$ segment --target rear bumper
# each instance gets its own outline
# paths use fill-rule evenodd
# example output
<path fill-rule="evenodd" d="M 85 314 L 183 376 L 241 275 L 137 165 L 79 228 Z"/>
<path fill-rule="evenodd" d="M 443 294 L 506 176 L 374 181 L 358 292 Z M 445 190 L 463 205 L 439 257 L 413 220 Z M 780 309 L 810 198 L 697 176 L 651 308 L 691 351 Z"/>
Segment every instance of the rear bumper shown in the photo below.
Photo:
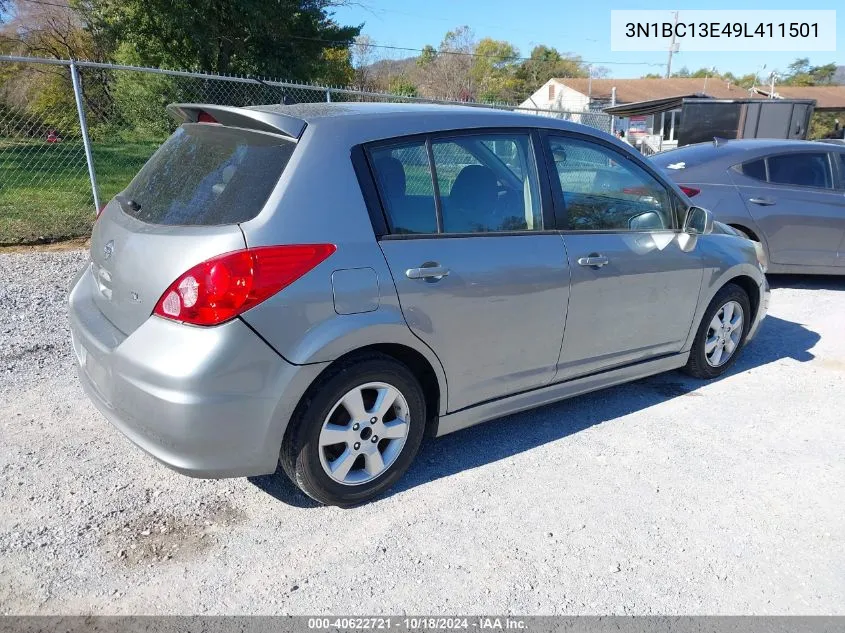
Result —
<path fill-rule="evenodd" d="M 114 327 L 94 304 L 93 295 L 97 290 L 88 268 L 78 278 L 69 296 L 71 335 L 81 382 L 89 398 L 113 425 L 147 453 L 177 471 L 190 476 L 215 478 L 265 474 L 275 472 L 283 434 L 296 403 L 325 365 L 294 366 L 283 359 L 239 319 L 211 328 L 192 327 L 152 316 L 128 337 Z"/>
<path fill-rule="evenodd" d="M 759 287 L 759 295 L 760 301 L 754 321 L 751 326 L 747 339 L 749 341 L 755 337 L 759 331 L 761 325 L 767 314 L 769 308 L 771 292 L 767 278 L 763 274 L 762 282 Z"/>

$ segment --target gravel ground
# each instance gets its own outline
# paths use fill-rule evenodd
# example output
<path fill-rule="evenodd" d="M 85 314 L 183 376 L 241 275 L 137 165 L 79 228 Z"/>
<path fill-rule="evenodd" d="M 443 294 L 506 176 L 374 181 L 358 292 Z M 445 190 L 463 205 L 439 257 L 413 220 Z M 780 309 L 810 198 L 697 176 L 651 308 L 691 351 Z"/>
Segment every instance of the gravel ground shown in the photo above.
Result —
<path fill-rule="evenodd" d="M 204 482 L 183 477 L 149 459 L 107 424 L 83 396 L 74 373 L 68 340 L 64 300 L 68 283 L 85 258 L 81 252 L 0 254 L 0 612 L 9 614 L 252 613 L 386 613 L 845 614 L 845 428 L 841 411 L 845 394 L 845 279 L 776 278 L 770 318 L 730 375 L 716 382 L 700 384 L 675 372 L 510 417 L 428 443 L 396 491 L 376 502 L 353 510 L 315 507 L 280 476 Z"/>

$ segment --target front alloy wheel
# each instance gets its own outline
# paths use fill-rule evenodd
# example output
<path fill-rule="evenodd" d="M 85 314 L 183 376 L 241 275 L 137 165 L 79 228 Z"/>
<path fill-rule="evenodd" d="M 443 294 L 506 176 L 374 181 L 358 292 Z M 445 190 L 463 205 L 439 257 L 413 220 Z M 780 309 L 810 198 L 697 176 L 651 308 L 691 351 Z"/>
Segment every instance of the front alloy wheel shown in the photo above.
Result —
<path fill-rule="evenodd" d="M 752 316 L 751 303 L 747 292 L 741 287 L 733 283 L 728 283 L 717 292 L 704 313 L 691 348 L 688 361 L 684 369 L 689 374 L 697 378 L 711 379 L 724 374 L 736 360 L 745 340 Z"/>
<path fill-rule="evenodd" d="M 728 362 L 738 347 L 742 338 L 744 319 L 744 313 L 742 307 L 737 301 L 731 300 L 721 307 L 714 316 L 709 325 L 705 346 L 705 357 L 708 365 L 715 368 L 723 365 Z"/>

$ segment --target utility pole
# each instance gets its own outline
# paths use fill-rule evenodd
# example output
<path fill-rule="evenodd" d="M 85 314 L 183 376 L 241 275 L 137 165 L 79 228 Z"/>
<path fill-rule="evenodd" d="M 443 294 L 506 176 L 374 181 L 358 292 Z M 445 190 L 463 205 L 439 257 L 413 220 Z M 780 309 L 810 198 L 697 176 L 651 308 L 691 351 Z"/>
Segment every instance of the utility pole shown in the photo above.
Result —
<path fill-rule="evenodd" d="M 678 11 L 673 12 L 674 16 L 674 25 L 670 44 L 669 48 L 667 65 L 666 72 L 666 78 L 670 78 L 671 74 L 671 70 L 672 60 L 673 55 L 678 49 L 678 45 L 676 45 L 675 33 L 678 22 Z"/>
<path fill-rule="evenodd" d="M 770 76 L 770 84 L 769 99 L 775 99 L 775 82 L 777 77 L 777 73 L 773 70 Z"/>
<path fill-rule="evenodd" d="M 704 94 L 706 94 L 707 86 L 707 82 L 710 75 L 711 74 L 716 74 L 716 68 L 714 65 L 712 68 L 708 69 L 704 79 L 704 86 L 703 90 Z"/>

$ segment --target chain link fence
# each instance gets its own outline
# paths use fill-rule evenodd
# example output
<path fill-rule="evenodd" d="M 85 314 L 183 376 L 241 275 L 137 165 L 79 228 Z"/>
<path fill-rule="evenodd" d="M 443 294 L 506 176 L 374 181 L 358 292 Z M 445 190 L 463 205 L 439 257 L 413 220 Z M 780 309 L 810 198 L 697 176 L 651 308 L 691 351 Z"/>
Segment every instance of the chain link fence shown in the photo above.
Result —
<path fill-rule="evenodd" d="M 238 106 L 324 102 L 418 102 L 450 104 L 455 102 L 341 88 L 290 83 L 258 78 L 232 77 L 85 62 L 0 56 L 0 245 L 54 241 L 89 234 L 95 209 L 123 189 L 176 125 L 164 109 L 172 102 L 194 102 Z M 469 106 L 499 108 L 567 120 L 610 131 L 611 117 L 603 113 L 527 109 L 501 104 L 460 103 Z"/>

